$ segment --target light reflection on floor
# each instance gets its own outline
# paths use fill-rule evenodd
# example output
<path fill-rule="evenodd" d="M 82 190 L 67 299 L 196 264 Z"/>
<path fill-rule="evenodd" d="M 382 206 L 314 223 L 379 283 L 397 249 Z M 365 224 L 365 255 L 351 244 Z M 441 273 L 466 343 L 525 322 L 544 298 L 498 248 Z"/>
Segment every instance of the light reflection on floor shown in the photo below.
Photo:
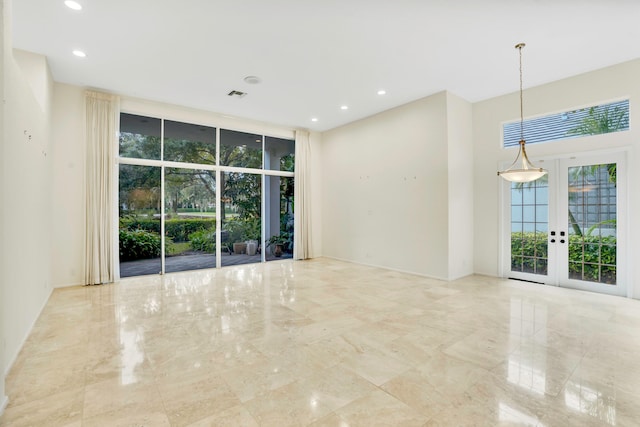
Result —
<path fill-rule="evenodd" d="M 275 426 L 448 425 L 523 425 L 546 426 L 635 425 L 640 418 L 637 391 L 640 387 L 637 357 L 640 352 L 640 301 L 478 276 L 447 282 L 326 259 L 301 262 L 284 261 L 122 280 L 112 285 L 55 290 L 7 378 L 5 387 L 11 401 L 0 421 L 1 426 L 62 425 L 73 427 L 104 425 L 194 426 L 211 425 Z"/>

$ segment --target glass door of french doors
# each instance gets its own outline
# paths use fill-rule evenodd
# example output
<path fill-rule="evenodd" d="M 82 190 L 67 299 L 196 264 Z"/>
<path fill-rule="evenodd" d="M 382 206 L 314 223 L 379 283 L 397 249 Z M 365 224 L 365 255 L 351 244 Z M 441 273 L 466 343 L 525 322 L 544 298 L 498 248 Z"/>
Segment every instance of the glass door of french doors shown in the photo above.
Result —
<path fill-rule="evenodd" d="M 505 193 L 509 208 L 505 213 L 504 263 L 505 267 L 504 276 L 547 284 L 617 295 L 626 295 L 626 262 L 625 258 L 626 216 L 626 177 L 624 153 L 612 153 L 604 155 L 574 157 L 544 162 L 549 172 L 547 176 L 530 183 L 505 183 Z"/>

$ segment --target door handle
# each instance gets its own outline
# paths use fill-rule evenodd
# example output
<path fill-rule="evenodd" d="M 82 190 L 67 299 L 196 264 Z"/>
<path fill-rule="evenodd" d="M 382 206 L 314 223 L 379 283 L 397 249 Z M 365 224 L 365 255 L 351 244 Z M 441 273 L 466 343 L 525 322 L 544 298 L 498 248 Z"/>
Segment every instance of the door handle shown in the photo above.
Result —
<path fill-rule="evenodd" d="M 552 238 L 550 241 L 551 243 L 555 243 L 555 239 Z"/>
<path fill-rule="evenodd" d="M 565 241 L 566 240 L 562 239 L 561 238 L 560 243 L 565 243 Z"/>

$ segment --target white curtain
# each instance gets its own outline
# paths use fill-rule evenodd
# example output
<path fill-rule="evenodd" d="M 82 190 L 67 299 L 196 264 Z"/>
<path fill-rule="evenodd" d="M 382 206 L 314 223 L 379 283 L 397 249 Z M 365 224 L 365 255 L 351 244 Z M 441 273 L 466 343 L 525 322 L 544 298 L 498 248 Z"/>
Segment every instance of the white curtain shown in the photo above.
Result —
<path fill-rule="evenodd" d="M 115 281 L 115 270 L 117 262 L 116 238 L 113 230 L 114 224 L 115 157 L 119 117 L 119 97 L 91 91 L 87 91 L 85 95 L 86 105 L 86 142 L 87 146 L 86 189 L 86 215 L 85 222 L 86 226 L 85 249 L 85 284 L 91 285 L 96 284 L 109 283 Z"/>
<path fill-rule="evenodd" d="M 294 214 L 295 227 L 294 236 L 294 259 L 299 260 L 313 258 L 312 244 L 311 205 L 311 186 L 310 178 L 311 150 L 308 131 L 296 131 L 295 144 L 295 155 Z"/>

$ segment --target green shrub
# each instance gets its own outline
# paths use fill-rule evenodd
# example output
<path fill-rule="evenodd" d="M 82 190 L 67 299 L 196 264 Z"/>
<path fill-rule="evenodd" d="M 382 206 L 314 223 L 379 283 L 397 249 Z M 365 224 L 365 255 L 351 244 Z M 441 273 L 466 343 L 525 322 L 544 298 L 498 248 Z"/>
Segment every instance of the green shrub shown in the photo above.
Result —
<path fill-rule="evenodd" d="M 195 251 L 200 251 L 210 253 L 216 253 L 216 237 L 215 230 L 212 231 L 208 230 L 199 230 L 189 235 L 189 241 L 191 248 Z"/>
<path fill-rule="evenodd" d="M 165 221 L 165 233 L 175 241 L 188 241 L 192 233 L 205 230 L 215 230 L 216 226 L 216 220 L 209 218 L 191 218 L 187 219 L 173 219 Z"/>
<path fill-rule="evenodd" d="M 228 233 L 228 238 L 227 240 L 229 243 L 242 242 L 249 240 L 254 240 L 259 241 L 261 237 L 261 223 L 260 218 L 248 218 L 246 219 L 230 219 L 225 221 L 223 229 Z"/>
<path fill-rule="evenodd" d="M 601 281 L 607 283 L 615 283 L 616 259 L 616 238 L 612 236 L 605 237 L 586 235 L 582 236 L 576 235 L 570 235 L 568 239 L 569 247 L 569 268 L 570 276 L 592 281 Z M 519 265 L 521 259 L 526 267 L 533 268 L 533 258 L 547 258 L 548 237 L 546 233 L 522 232 L 513 232 L 511 236 L 511 253 L 512 263 Z M 557 242 L 562 236 L 555 236 Z M 601 265 L 599 278 L 598 265 Z"/>
<path fill-rule="evenodd" d="M 615 283 L 616 279 L 616 238 L 612 236 L 601 237 L 599 236 L 581 236 L 571 235 L 569 238 L 569 268 L 570 276 L 589 281 L 608 283 Z"/>
<path fill-rule="evenodd" d="M 130 231 L 139 230 L 143 230 L 160 234 L 161 227 L 160 222 L 160 218 L 143 218 L 132 216 L 134 217 L 130 217 L 120 218 L 120 229 L 125 229 Z"/>
<path fill-rule="evenodd" d="M 530 257 L 547 258 L 547 233 L 523 232 L 515 232 L 511 234 L 511 248 L 512 258 L 517 257 Z"/>
<path fill-rule="evenodd" d="M 204 230 L 215 230 L 217 221 L 213 218 L 176 218 L 165 220 L 165 235 L 174 241 L 181 242 L 189 240 L 189 235 L 197 231 Z M 129 230 L 144 230 L 160 234 L 160 218 L 137 218 L 122 218 L 120 221 L 120 227 Z"/>
<path fill-rule="evenodd" d="M 119 252 L 121 261 L 130 261 L 134 260 L 159 257 L 161 252 L 161 236 L 157 233 L 150 232 L 145 230 L 136 230 L 132 231 L 124 229 L 119 229 Z"/>

